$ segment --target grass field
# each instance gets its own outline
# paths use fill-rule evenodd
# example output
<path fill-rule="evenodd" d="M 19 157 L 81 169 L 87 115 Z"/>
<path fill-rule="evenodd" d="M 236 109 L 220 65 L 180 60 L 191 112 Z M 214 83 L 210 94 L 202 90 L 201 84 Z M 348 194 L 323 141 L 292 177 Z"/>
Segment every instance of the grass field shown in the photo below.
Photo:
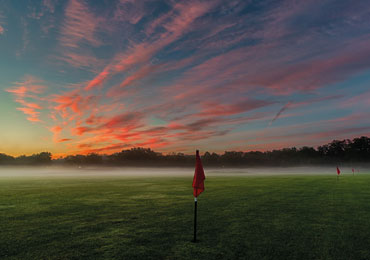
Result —
<path fill-rule="evenodd" d="M 206 181 L 206 191 L 200 196 L 198 204 L 198 233 L 199 243 L 192 243 L 193 205 L 191 178 L 180 177 L 122 178 L 11 178 L 0 178 L 0 259 L 370 259 L 370 175 L 348 176 L 336 180 L 335 176 L 286 176 L 264 177 L 208 177 Z"/>

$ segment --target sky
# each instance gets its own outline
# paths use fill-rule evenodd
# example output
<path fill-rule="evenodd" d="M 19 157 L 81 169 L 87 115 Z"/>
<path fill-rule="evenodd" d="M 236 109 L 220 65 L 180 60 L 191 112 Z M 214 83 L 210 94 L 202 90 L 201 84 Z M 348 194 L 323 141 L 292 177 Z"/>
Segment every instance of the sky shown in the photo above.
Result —
<path fill-rule="evenodd" d="M 198 149 L 202 152 L 247 151 L 258 150 L 263 151 L 287 147 L 318 146 L 331 141 L 370 135 L 370 1 L 332 0 L 226 1 L 214 0 L 162 1 L 106 0 L 98 1 L 76 0 L 53 0 L 25 1 L 0 0 L 0 152 L 16 156 L 48 151 L 55 156 L 95 153 L 108 154 L 135 147 L 143 147 L 166 153 L 176 152 L 191 153 Z"/>

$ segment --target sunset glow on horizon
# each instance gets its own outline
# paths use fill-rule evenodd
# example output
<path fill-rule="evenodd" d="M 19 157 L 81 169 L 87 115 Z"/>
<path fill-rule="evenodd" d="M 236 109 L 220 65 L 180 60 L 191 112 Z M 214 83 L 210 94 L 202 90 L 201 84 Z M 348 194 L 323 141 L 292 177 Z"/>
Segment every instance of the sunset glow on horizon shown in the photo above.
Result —
<path fill-rule="evenodd" d="M 194 1 L 135 1 L 131 0 L 101 1 L 63 0 L 17 1 L 5 0 L 0 2 L 0 118 L 0 153 L 19 155 L 49 151 L 55 156 L 95 153 L 108 154 L 135 147 L 143 147 L 166 153 L 175 152 L 192 153 L 198 148 L 201 152 L 246 151 L 256 150 L 263 151 L 287 147 L 318 146 L 336 139 L 344 139 L 370 135 L 370 5 L 368 1 L 295 1 L 291 0 L 277 1 Z"/>

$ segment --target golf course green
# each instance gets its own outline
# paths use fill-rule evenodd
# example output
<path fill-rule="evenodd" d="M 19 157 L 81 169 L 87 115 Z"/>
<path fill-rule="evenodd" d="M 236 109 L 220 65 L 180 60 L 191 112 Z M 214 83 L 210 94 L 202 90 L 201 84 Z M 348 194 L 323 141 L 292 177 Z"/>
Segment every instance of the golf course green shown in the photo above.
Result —
<path fill-rule="evenodd" d="M 192 243 L 193 227 L 192 177 L 101 177 L 85 178 L 81 177 L 55 178 L 0 178 L 0 259 L 370 259 L 370 175 L 365 174 L 342 176 L 337 180 L 335 175 L 309 176 L 243 176 L 237 177 L 209 176 L 205 182 L 205 190 L 198 199 L 198 243 Z"/>

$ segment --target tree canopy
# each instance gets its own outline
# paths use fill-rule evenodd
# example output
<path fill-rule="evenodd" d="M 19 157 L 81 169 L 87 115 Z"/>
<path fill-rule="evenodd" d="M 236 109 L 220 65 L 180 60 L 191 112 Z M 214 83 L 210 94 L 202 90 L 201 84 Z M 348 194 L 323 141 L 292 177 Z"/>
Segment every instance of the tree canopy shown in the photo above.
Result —
<path fill-rule="evenodd" d="M 242 166 L 277 165 L 285 166 L 294 165 L 327 164 L 350 162 L 370 162 L 370 137 L 363 136 L 358 138 L 341 140 L 334 140 L 327 144 L 315 148 L 306 146 L 299 148 L 293 147 L 263 152 L 257 151 L 244 152 L 240 151 L 225 151 L 223 154 L 211 153 L 207 151 L 201 156 L 204 165 L 211 166 Z M 70 155 L 60 159 L 53 160 L 50 152 L 43 152 L 29 156 L 24 156 L 14 157 L 0 152 L 0 165 L 42 165 L 49 164 L 80 165 L 102 165 L 125 166 L 193 166 L 195 155 L 188 155 L 181 153 L 170 153 L 165 155 L 154 151 L 149 148 L 145 148 L 137 147 L 108 155 L 104 155 L 93 153 L 85 155 Z"/>

